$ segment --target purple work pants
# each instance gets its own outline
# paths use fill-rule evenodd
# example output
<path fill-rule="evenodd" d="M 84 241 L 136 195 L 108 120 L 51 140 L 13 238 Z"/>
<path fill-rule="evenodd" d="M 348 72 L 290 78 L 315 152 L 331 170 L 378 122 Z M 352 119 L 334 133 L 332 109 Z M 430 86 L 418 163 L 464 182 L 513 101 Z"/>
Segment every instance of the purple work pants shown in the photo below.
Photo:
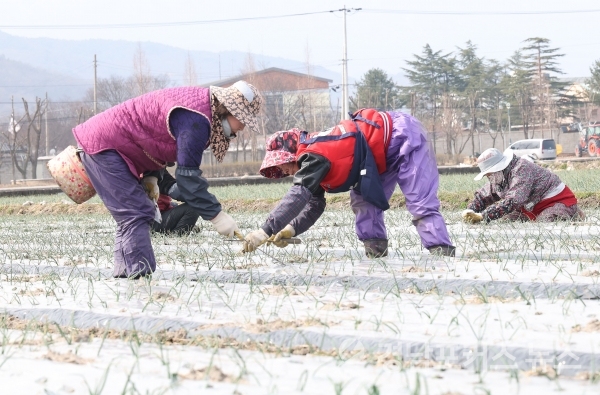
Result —
<path fill-rule="evenodd" d="M 425 248 L 443 245 L 452 246 L 444 220 L 439 211 L 440 203 L 437 196 L 439 177 L 435 158 L 429 147 L 424 129 L 419 121 L 409 115 L 399 112 L 389 112 L 393 122 L 393 129 L 390 144 L 388 148 L 386 161 L 387 167 L 386 171 L 380 175 L 386 197 L 389 201 L 397 183 L 405 196 L 407 210 L 413 217 L 413 222 Z M 362 196 L 351 190 L 351 205 L 356 217 L 356 232 L 360 241 L 374 238 L 387 239 L 387 233 L 385 228 L 383 211 L 364 200 Z"/>
<path fill-rule="evenodd" d="M 117 224 L 114 248 L 114 277 L 135 277 L 150 274 L 156 269 L 155 258 L 151 243 L 150 229 L 155 213 L 155 207 L 145 192 L 139 180 L 132 174 L 123 158 L 115 150 L 110 150 L 91 155 L 80 153 L 81 159 L 87 173 L 97 193 L 113 217 Z"/>

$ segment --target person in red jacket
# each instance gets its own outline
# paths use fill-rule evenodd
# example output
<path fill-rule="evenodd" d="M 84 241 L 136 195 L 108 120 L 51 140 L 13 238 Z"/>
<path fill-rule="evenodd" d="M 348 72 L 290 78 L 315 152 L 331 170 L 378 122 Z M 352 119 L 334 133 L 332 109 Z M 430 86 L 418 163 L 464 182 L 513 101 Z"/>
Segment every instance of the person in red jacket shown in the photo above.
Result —
<path fill-rule="evenodd" d="M 301 234 L 310 228 L 322 214 L 326 205 L 324 192 L 333 193 L 350 191 L 351 207 L 356 215 L 355 228 L 357 236 L 364 243 L 366 255 L 370 257 L 382 257 L 388 255 L 388 241 L 383 212 L 389 208 L 389 199 L 398 184 L 406 197 L 406 207 L 413 217 L 413 223 L 424 247 L 434 254 L 455 256 L 455 248 L 451 243 L 443 217 L 439 211 L 440 203 L 437 194 L 439 176 L 435 158 L 429 147 L 425 130 L 419 121 L 410 115 L 399 112 L 384 112 L 373 109 L 363 109 L 354 113 L 351 120 L 342 121 L 335 127 L 320 133 L 309 133 L 295 129 L 278 132 L 267 141 L 267 153 L 260 171 L 266 178 L 279 178 L 289 175 L 294 175 L 293 185 L 260 228 L 246 235 L 243 250 L 249 253 L 270 239 L 277 244 L 281 240 Z"/>

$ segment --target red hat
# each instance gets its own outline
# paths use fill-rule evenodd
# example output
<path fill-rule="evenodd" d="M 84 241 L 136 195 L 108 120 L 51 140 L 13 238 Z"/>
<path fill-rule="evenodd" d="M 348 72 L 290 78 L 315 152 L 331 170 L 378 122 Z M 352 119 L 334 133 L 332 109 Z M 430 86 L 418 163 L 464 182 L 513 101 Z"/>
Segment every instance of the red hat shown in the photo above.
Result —
<path fill-rule="evenodd" d="M 260 174 L 265 177 L 275 179 L 287 176 L 276 166 L 288 163 L 296 162 L 296 154 L 301 130 L 294 128 L 287 131 L 280 131 L 273 134 L 266 142 L 266 154 L 260 169 Z"/>

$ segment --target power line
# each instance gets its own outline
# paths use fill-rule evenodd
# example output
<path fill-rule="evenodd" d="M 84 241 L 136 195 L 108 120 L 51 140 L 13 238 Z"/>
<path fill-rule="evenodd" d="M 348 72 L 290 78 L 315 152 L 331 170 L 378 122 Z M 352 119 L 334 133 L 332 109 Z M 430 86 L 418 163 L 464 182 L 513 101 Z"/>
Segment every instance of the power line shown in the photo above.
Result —
<path fill-rule="evenodd" d="M 32 85 L 0 85 L 0 88 L 33 88 L 52 87 L 74 87 L 89 86 L 93 84 L 89 83 L 86 83 L 88 84 L 54 84 Z"/>
<path fill-rule="evenodd" d="M 251 17 L 224 19 L 191 21 L 170 22 L 148 23 L 111 24 L 79 25 L 0 25 L 0 29 L 29 29 L 33 30 L 38 29 L 109 29 L 159 27 L 175 27 L 197 25 L 235 22 L 252 21 L 271 19 L 295 17 L 337 12 L 340 10 L 328 10 L 321 11 L 302 13 L 267 16 Z"/>
<path fill-rule="evenodd" d="M 0 25 L 0 29 L 21 29 L 32 30 L 47 29 L 51 30 L 88 29 L 111 29 L 134 28 L 177 27 L 199 25 L 263 20 L 315 15 L 322 14 L 333 13 L 341 10 L 329 10 L 301 13 L 251 17 L 207 20 L 168 22 L 146 23 L 97 24 L 81 25 Z M 373 13 L 377 13 L 413 15 L 442 15 L 449 16 L 453 15 L 460 16 L 462 15 L 467 16 L 471 15 L 475 16 L 512 15 L 549 15 L 599 13 L 600 9 L 570 10 L 557 10 L 513 11 L 439 11 L 417 10 L 377 9 L 363 9 L 364 12 Z"/>
<path fill-rule="evenodd" d="M 551 11 L 547 10 L 539 11 L 436 11 L 414 10 L 404 10 L 382 9 L 362 9 L 366 12 L 371 13 L 388 13 L 412 15 L 459 15 L 541 15 L 564 14 L 574 14 L 595 13 L 600 12 L 600 9 L 576 10 L 563 10 Z"/>
<path fill-rule="evenodd" d="M 73 101 L 51 101 L 51 104 L 75 104 L 73 103 L 82 104 L 93 104 L 93 100 L 77 100 Z M 3 101 L 0 101 L 0 104 L 10 104 L 14 102 Z M 110 102 L 108 101 L 98 101 L 98 103 L 106 103 L 110 104 Z"/>

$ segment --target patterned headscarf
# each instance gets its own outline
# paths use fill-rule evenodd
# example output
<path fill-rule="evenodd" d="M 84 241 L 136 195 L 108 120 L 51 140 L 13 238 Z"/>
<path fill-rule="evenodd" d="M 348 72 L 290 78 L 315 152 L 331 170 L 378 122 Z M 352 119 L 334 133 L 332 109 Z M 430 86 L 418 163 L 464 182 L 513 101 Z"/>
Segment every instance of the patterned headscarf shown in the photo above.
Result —
<path fill-rule="evenodd" d="M 491 184 L 500 185 L 501 185 L 504 179 L 504 176 L 502 171 L 498 171 L 498 172 L 489 173 L 488 176 L 489 181 Z"/>
<path fill-rule="evenodd" d="M 265 177 L 273 179 L 287 177 L 277 166 L 283 164 L 296 162 L 296 153 L 301 131 L 296 128 L 294 128 L 287 131 L 280 131 L 273 134 L 266 142 L 266 153 L 260 169 L 260 174 Z"/>
<path fill-rule="evenodd" d="M 210 142 L 211 148 L 214 155 L 218 162 L 222 161 L 229 147 L 230 140 L 224 135 L 222 122 L 216 111 L 218 103 L 222 103 L 233 116 L 254 132 L 258 132 L 257 117 L 259 115 L 262 104 L 262 98 L 256 88 L 252 85 L 244 81 L 239 81 L 227 88 L 212 86 L 210 87 L 211 101 L 212 123 Z"/>
<path fill-rule="evenodd" d="M 213 154 L 218 162 L 222 162 L 223 159 L 229 148 L 230 140 L 225 136 L 221 119 L 216 111 L 219 103 L 215 96 L 211 94 L 211 114 L 212 112 L 211 132 L 209 141 Z"/>

